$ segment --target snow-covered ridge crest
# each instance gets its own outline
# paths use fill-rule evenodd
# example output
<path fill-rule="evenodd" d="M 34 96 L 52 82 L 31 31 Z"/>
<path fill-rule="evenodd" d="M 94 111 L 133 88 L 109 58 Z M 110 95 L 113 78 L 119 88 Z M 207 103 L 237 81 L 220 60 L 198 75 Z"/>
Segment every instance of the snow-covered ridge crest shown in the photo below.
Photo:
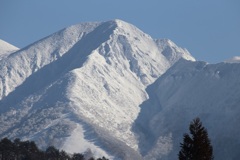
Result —
<path fill-rule="evenodd" d="M 183 58 L 187 60 L 194 61 L 196 61 L 194 57 L 193 58 L 187 49 L 178 47 L 175 43 L 168 39 L 157 39 L 156 42 L 163 55 L 166 56 L 166 57 L 172 65 L 176 62 L 181 58 Z"/>
<path fill-rule="evenodd" d="M 80 40 L 87 34 L 96 28 L 101 23 L 85 23 L 83 24 L 73 25 L 55 33 L 32 44 L 20 50 L 9 55 L 9 57 L 1 61 L 0 67 L 3 68 L 0 72 L 0 100 L 4 96 L 8 95 L 12 90 L 23 82 L 27 78 L 32 74 L 47 65 L 59 59 L 66 53 Z"/>
<path fill-rule="evenodd" d="M 5 57 L 12 53 L 17 51 L 18 50 L 20 49 L 18 48 L 17 47 L 12 45 L 13 44 L 10 44 L 7 42 L 0 39 L 0 60 Z"/>
<path fill-rule="evenodd" d="M 110 48 L 106 46 L 117 45 L 114 50 L 106 51 L 108 54 L 112 52 L 112 57 L 116 56 L 116 51 L 124 52 L 125 56 L 128 60 L 132 71 L 136 73 L 143 83 L 147 84 L 151 83 L 170 66 L 169 63 L 161 53 L 157 47 L 157 46 L 150 36 L 144 33 L 136 27 L 130 24 L 120 20 L 114 20 L 112 21 L 103 22 L 83 23 L 68 27 L 47 37 L 28 46 L 11 55 L 0 64 L 2 68 L 11 68 L 11 70 L 7 69 L 0 71 L 0 78 L 2 76 L 0 92 L 0 99 L 4 96 L 6 96 L 25 80 L 29 76 L 43 67 L 59 59 L 71 49 L 77 43 L 89 43 L 83 48 L 78 48 L 84 52 L 88 46 L 88 50 L 92 47 L 92 49 L 96 49 L 100 46 L 105 47 L 104 50 Z M 90 36 L 86 36 L 91 34 L 91 40 L 85 39 Z M 109 63 L 111 61 L 109 57 L 105 57 Z M 147 60 L 144 60 L 143 56 L 148 59 L 151 58 L 151 61 Z M 108 44 L 104 42 L 109 41 L 114 44 Z M 96 46 L 90 44 L 94 42 Z M 152 75 L 148 76 L 148 71 Z M 143 67 L 144 64 L 147 68 Z M 84 54 L 90 54 L 89 52 Z M 17 74 L 12 74 L 14 72 Z"/>
<path fill-rule="evenodd" d="M 118 20 L 113 21 L 117 24 L 115 29 L 109 40 L 102 44 L 98 49 L 99 53 L 103 55 L 108 63 L 114 66 L 119 65 L 117 64 L 122 64 L 124 68 L 129 68 L 141 81 L 145 86 L 151 83 L 169 67 L 168 61 L 166 59 L 159 51 L 156 44 L 150 36 L 144 33 L 136 27 L 132 25 L 125 22 Z"/>

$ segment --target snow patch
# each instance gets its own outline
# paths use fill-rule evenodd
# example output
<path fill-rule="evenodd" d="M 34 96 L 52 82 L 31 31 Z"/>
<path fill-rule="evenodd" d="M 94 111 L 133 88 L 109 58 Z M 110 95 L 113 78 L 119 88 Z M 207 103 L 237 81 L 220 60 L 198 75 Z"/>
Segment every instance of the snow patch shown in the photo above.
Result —
<path fill-rule="evenodd" d="M 108 154 L 101 148 L 94 145 L 94 140 L 90 141 L 85 139 L 84 131 L 85 133 L 85 131 L 81 125 L 82 124 L 77 124 L 76 128 L 72 131 L 71 136 L 67 137 L 61 149 L 64 150 L 69 153 L 83 153 L 90 149 L 94 156 L 97 157 L 102 157 L 104 156 L 109 158 L 112 159 L 112 157 Z"/>

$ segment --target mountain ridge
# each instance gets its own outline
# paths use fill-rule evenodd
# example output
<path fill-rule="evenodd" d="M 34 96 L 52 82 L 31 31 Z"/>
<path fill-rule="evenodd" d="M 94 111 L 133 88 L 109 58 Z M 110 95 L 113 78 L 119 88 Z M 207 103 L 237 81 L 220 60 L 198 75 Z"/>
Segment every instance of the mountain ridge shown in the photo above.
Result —
<path fill-rule="evenodd" d="M 158 51 L 158 47 L 153 39 L 132 25 L 119 20 L 115 20 L 98 23 L 90 23 L 74 25 L 64 29 L 38 41 L 12 54 L 1 63 L 3 70 L 0 71 L 1 79 L 1 109 L 3 119 L 9 119 L 9 121 L 2 121 L 2 128 L 1 135 L 11 137 L 21 137 L 24 139 L 32 139 L 42 146 L 50 145 L 65 146 L 68 152 L 72 151 L 65 142 L 69 142 L 72 134 L 76 129 L 84 132 L 83 122 L 87 124 L 96 135 L 100 135 L 94 143 L 106 145 L 104 141 L 119 147 L 112 153 L 125 159 L 128 157 L 140 156 L 137 150 L 137 140 L 131 130 L 131 125 L 139 111 L 138 105 L 148 97 L 145 91 L 145 86 L 151 83 L 169 67 L 169 63 L 165 57 Z M 110 154 L 97 147 L 87 140 L 82 139 L 83 142 L 99 153 Z M 55 135 L 68 138 L 49 138 Z M 56 127 L 63 131 L 60 133 L 55 133 Z M 117 151 L 122 150 L 125 154 L 125 158 Z M 124 102 L 122 108 L 117 105 Z M 134 94 L 134 97 L 125 96 L 130 94 Z M 71 117 L 79 117 L 72 121 Z M 108 136 L 103 136 L 102 131 Z M 113 141 L 118 141 L 119 146 Z M 97 104 L 102 107 L 96 107 Z M 38 128 L 33 127 L 35 124 Z M 103 141 L 101 137 L 105 137 Z"/>
<path fill-rule="evenodd" d="M 177 159 L 178 150 L 180 150 L 179 145 L 182 141 L 181 133 L 182 135 L 187 132 L 189 122 L 196 117 L 200 117 L 204 125 L 208 130 L 209 136 L 214 148 L 214 157 L 217 159 L 236 159 L 239 155 L 235 147 L 239 146 L 238 136 L 236 134 L 237 130 L 232 127 L 237 125 L 239 121 L 238 115 L 239 113 L 239 99 L 238 97 L 240 88 L 238 87 L 239 81 L 239 74 L 240 68 L 239 64 L 217 63 L 219 64 L 209 64 L 205 62 L 193 62 L 184 60 L 180 60 L 149 87 L 148 92 L 151 92 L 150 98 L 142 104 L 142 111 L 139 116 L 139 120 L 136 120 L 135 125 L 138 128 L 146 128 L 146 124 L 151 135 L 140 130 L 140 135 L 144 134 L 147 140 L 152 136 L 154 140 L 147 143 L 155 143 L 162 139 L 166 139 L 163 144 L 159 143 L 163 146 L 171 147 L 172 151 L 168 150 L 167 154 L 164 152 L 155 157 L 166 159 Z M 146 114 L 145 109 L 151 110 L 152 114 Z M 144 117 L 147 122 L 143 123 L 141 121 L 141 117 Z M 174 141 L 168 140 L 171 135 Z M 226 152 L 222 153 L 222 148 L 224 148 Z M 221 130 L 223 126 L 225 129 Z"/>
<path fill-rule="evenodd" d="M 20 49 L 15 46 L 5 41 L 0 39 L 0 60 L 4 58 L 5 57 L 6 57 L 10 54 L 17 51 L 18 50 Z"/>
<path fill-rule="evenodd" d="M 224 72 L 224 67 L 228 65 L 225 72 L 231 70 L 231 64 L 220 63 L 215 66 L 223 66 L 220 72 L 204 62 L 197 62 L 187 50 L 179 47 L 168 39 L 154 39 L 150 36 L 131 24 L 117 19 L 104 22 L 83 23 L 71 26 L 57 32 L 11 54 L 0 61 L 0 137 L 29 139 L 36 141 L 39 146 L 43 148 L 49 145 L 54 145 L 71 153 L 76 152 L 83 152 L 89 147 L 98 157 L 105 156 L 114 159 L 170 159 L 174 157 L 179 139 L 178 132 L 171 126 L 177 126 L 178 123 L 172 120 L 169 112 L 183 99 L 186 91 L 193 93 L 192 89 L 198 88 L 198 92 L 202 94 L 201 88 L 207 89 L 203 86 L 197 87 L 197 81 L 193 77 L 201 73 L 198 78 L 202 79 L 202 83 L 207 83 L 203 78 L 208 74 L 211 81 L 208 86 L 225 83 L 216 83 Z M 181 127 L 179 130 L 183 131 L 183 126 L 192 116 L 186 115 L 187 119 L 180 116 Z M 228 75 L 233 78 L 232 82 L 237 83 L 236 76 Z M 180 107 L 173 112 L 178 115 L 177 111 L 183 114 Z M 233 67 L 233 73 L 237 72 L 238 68 Z M 189 104 L 195 103 L 189 97 Z M 220 96 L 224 90 L 218 90 Z M 238 90 L 234 90 L 231 94 L 236 94 Z M 199 102 L 198 97 L 194 97 L 195 101 Z M 223 103 L 228 99 L 221 98 Z M 197 105 L 200 111 L 202 106 Z M 196 115 L 201 112 L 192 112 Z M 168 123 L 163 119 L 169 119 Z M 189 105 L 187 100 L 183 101 Z"/>

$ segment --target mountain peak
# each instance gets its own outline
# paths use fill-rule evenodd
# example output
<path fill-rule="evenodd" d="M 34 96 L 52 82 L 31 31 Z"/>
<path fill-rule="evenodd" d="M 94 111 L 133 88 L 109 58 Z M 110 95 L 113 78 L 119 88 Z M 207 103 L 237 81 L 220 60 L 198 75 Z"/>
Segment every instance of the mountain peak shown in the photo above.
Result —
<path fill-rule="evenodd" d="M 109 22 L 113 22 L 117 24 L 128 23 L 120 19 L 114 19 L 112 20 L 107 21 Z"/>
<path fill-rule="evenodd" d="M 114 20 L 110 20 L 102 23 L 114 23 L 118 26 L 120 27 L 126 25 L 131 25 L 131 24 L 127 22 L 120 19 L 112 19 Z"/>
<path fill-rule="evenodd" d="M 166 44 L 173 46 L 177 46 L 176 45 L 174 42 L 169 39 L 165 38 L 161 39 L 157 39 L 157 42 L 160 43 L 167 45 Z"/>
<path fill-rule="evenodd" d="M 156 42 L 163 55 L 167 58 L 172 65 L 180 59 L 183 58 L 187 60 L 194 61 L 196 61 L 194 57 L 191 55 L 187 49 L 179 47 L 172 41 L 168 39 L 157 39 Z"/>
<path fill-rule="evenodd" d="M 11 44 L 10 44 L 7 42 L 1 39 L 0 40 L 0 56 L 8 53 L 11 53 L 18 50 L 19 48 L 16 47 Z"/>
<path fill-rule="evenodd" d="M 113 22 L 118 26 L 116 27 L 125 28 L 123 27 L 127 28 L 126 27 L 128 28 L 130 26 L 136 28 L 135 26 L 125 21 L 119 19 L 115 19 L 111 21 Z"/>
<path fill-rule="evenodd" d="M 124 153 L 125 156 L 131 155 L 132 158 L 121 158 L 124 159 L 141 159 L 139 158 L 133 158 L 132 155 L 139 155 L 138 150 L 138 139 L 133 132 L 131 128 L 140 111 L 140 105 L 149 97 L 145 89 L 162 75 L 177 61 L 182 57 L 191 56 L 189 52 L 179 47 L 169 40 L 162 40 L 156 41 L 150 36 L 131 24 L 121 20 L 117 19 L 111 21 L 83 23 L 73 25 L 57 32 L 32 44 L 7 57 L 0 64 L 0 111 L 2 111 L 0 117 L 0 133 L 2 136 L 19 137 L 35 140 L 44 147 L 47 145 L 56 145 L 71 152 L 77 141 L 84 147 L 93 149 L 99 152 L 111 150 L 112 146 L 117 147 L 116 151 L 112 151 L 112 153 Z M 74 147 L 78 149 L 73 152 L 84 151 L 83 148 Z M 90 140 L 93 134 L 95 141 Z M 61 137 L 48 141 L 53 137 Z M 9 117 L 12 121 L 6 121 Z"/>

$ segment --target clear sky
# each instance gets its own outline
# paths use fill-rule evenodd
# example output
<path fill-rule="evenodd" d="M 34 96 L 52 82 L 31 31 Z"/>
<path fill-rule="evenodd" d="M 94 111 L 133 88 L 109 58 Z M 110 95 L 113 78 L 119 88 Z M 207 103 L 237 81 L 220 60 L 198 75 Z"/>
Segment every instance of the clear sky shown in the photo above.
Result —
<path fill-rule="evenodd" d="M 181 47 L 187 48 L 196 59 L 206 61 L 212 63 L 220 62 L 234 56 L 240 56 L 240 0 L 147 0 L 59 0 L 0 0 L 0 38 L 20 48 L 24 47 L 30 44 L 61 29 L 71 25 L 83 22 L 100 21 L 105 21 L 115 19 L 120 19 L 133 24 L 154 38 L 167 38 L 171 40 Z"/>

